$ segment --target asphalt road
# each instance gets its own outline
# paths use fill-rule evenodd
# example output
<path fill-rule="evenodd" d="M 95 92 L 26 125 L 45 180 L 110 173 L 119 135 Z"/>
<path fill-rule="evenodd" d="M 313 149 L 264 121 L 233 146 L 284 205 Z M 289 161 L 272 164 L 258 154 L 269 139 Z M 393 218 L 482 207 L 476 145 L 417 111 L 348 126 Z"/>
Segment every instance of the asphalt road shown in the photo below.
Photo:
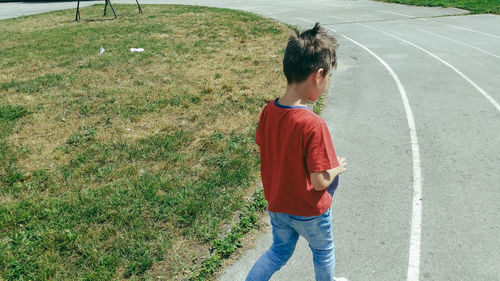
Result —
<path fill-rule="evenodd" d="M 500 94 L 500 15 L 465 15 L 463 10 L 406 6 L 361 0 L 285 1 L 250 0 L 242 1 L 158 1 L 141 1 L 141 3 L 177 3 L 223 7 L 245 10 L 304 28 L 310 28 L 316 20 L 322 23 L 340 41 L 338 69 L 333 75 L 326 108 L 322 114 L 329 126 L 337 153 L 349 161 L 348 171 L 342 175 L 332 206 L 336 252 L 336 275 L 347 277 L 352 281 L 431 280 L 445 281 L 450 280 L 499 281 L 500 275 Z M 300 239 L 294 256 L 271 280 L 315 280 L 311 252 L 304 240 Z M 257 247 L 246 252 L 242 258 L 220 275 L 219 281 L 243 280 L 253 264 L 271 244 L 271 233 L 266 233 L 257 242 Z M 0 19 L 64 8 L 74 8 L 76 2 L 60 3 L 44 4 L 0 3 Z M 131 0 L 114 2 L 136 3 Z"/>

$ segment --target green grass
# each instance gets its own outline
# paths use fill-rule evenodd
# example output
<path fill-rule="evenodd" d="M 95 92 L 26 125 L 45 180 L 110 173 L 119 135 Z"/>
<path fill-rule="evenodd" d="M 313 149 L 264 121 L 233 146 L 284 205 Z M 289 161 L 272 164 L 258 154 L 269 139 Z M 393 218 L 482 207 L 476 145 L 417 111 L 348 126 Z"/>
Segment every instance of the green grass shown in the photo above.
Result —
<path fill-rule="evenodd" d="M 0 188 L 0 280 L 151 280 L 210 279 L 210 273 L 239 245 L 238 238 L 256 224 L 255 212 L 263 209 L 263 199 L 257 200 L 257 206 L 247 204 L 245 196 L 254 191 L 259 169 L 259 157 L 253 138 L 260 111 L 266 103 L 282 93 L 286 81 L 281 71 L 282 52 L 288 36 L 288 28 L 253 14 L 225 9 L 170 5 L 144 5 L 144 15 L 137 14 L 135 5 L 114 5 L 120 16 L 117 20 L 101 16 L 103 4 L 82 9 L 82 21 L 74 22 L 74 9 L 0 21 L 0 41 L 4 43 L 0 51 Z M 224 225 L 231 223 L 235 211 L 245 209 L 239 223 L 225 239 L 220 237 Z M 130 53 L 130 47 L 143 47 L 145 53 Z M 107 50 L 99 55 L 100 45 Z"/>
<path fill-rule="evenodd" d="M 406 4 L 413 5 L 435 7 L 453 7 L 468 10 L 473 14 L 486 14 L 484 13 L 500 14 L 500 0 L 375 0 L 378 1 L 382 1 L 386 2 Z"/>

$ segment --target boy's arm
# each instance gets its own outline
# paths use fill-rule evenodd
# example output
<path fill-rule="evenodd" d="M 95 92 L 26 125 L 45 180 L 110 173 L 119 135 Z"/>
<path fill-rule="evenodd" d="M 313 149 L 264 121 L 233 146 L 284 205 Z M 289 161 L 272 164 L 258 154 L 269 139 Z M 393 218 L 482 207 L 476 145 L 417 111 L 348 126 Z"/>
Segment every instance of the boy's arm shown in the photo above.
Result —
<path fill-rule="evenodd" d="M 326 122 L 321 117 L 316 124 L 308 128 L 305 139 L 306 165 L 307 170 L 311 171 L 310 176 L 311 183 L 316 191 L 323 191 L 332 183 L 336 176 L 344 172 L 346 163 L 344 158 L 339 159 L 336 154 Z M 332 169 L 328 169 L 331 167 L 336 167 Z"/>
<path fill-rule="evenodd" d="M 346 171 L 346 165 L 345 158 L 340 158 L 339 160 L 339 164 L 340 165 L 335 168 L 329 170 L 317 172 L 314 172 L 310 174 L 311 182 L 313 186 L 316 191 L 321 191 L 327 188 L 332 182 L 336 176 Z"/>

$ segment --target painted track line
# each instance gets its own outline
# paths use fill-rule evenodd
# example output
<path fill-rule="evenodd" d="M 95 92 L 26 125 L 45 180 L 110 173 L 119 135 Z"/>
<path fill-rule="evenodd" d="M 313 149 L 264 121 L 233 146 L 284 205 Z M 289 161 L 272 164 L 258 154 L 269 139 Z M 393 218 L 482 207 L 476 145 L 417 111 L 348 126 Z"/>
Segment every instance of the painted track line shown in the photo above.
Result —
<path fill-rule="evenodd" d="M 457 29 L 465 30 L 467 31 L 476 33 L 491 37 L 495 38 L 500 39 L 500 36 L 495 35 L 479 31 L 471 29 L 470 29 L 463 27 L 450 24 L 444 23 L 444 24 Z M 436 22 L 440 23 L 442 22 L 434 21 L 432 22 Z"/>
<path fill-rule="evenodd" d="M 480 87 L 468 77 L 460 71 L 450 64 L 444 60 L 427 50 L 417 45 L 399 37 L 389 33 L 367 25 L 358 23 L 356 24 L 376 31 L 377 31 L 386 35 L 402 41 L 422 51 L 438 60 L 453 70 L 468 82 L 486 98 L 500 113 L 500 105 L 484 90 Z"/>
<path fill-rule="evenodd" d="M 423 32 L 436 36 L 449 40 L 462 45 L 472 48 L 478 51 L 486 54 L 497 58 L 500 59 L 500 56 L 496 55 L 492 53 L 482 49 L 466 43 L 450 38 L 446 36 L 442 35 L 432 32 L 425 30 L 420 28 L 414 27 L 416 29 Z"/>
<path fill-rule="evenodd" d="M 327 15 L 328 17 L 340 19 L 345 20 L 344 18 L 336 16 L 331 15 Z"/>
<path fill-rule="evenodd" d="M 385 13 L 399 15 L 407 17 L 413 19 L 417 19 L 423 21 L 429 21 L 442 24 L 449 26 L 453 28 L 464 30 L 471 32 L 476 33 L 495 38 L 500 39 L 500 36 L 495 35 L 467 28 L 451 24 L 441 22 L 433 20 L 421 18 L 414 16 L 389 11 L 381 10 L 377 10 L 377 11 Z"/>
<path fill-rule="evenodd" d="M 392 68 L 381 58 L 367 47 L 345 35 L 341 33 L 338 33 L 345 38 L 366 51 L 374 57 L 388 70 L 398 87 L 404 106 L 410 131 L 410 136 L 412 149 L 413 169 L 413 200 L 412 219 L 410 241 L 409 259 L 407 277 L 407 281 L 419 281 L 420 266 L 421 246 L 422 214 L 422 180 L 419 147 L 415 123 L 411 107 L 408 100 L 406 92 L 400 80 Z M 297 18 L 310 23 L 314 23 L 312 21 L 302 18 Z M 332 31 L 337 32 L 336 30 L 326 27 L 328 29 Z"/>
<path fill-rule="evenodd" d="M 390 14 L 403 16 L 411 18 L 417 19 L 418 17 L 405 14 L 389 11 L 383 10 L 382 10 L 375 10 L 383 13 L 385 13 Z"/>

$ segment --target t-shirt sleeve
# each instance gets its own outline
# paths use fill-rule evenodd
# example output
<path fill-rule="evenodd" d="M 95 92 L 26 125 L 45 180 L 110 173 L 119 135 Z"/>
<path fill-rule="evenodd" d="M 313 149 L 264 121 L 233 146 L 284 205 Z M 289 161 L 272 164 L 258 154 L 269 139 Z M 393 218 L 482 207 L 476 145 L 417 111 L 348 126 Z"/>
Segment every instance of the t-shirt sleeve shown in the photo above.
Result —
<path fill-rule="evenodd" d="M 255 142 L 259 147 L 261 146 L 261 142 L 262 126 L 263 121 L 264 109 L 261 113 L 259 120 L 259 122 L 256 131 L 255 138 Z"/>
<path fill-rule="evenodd" d="M 312 126 L 306 131 L 304 152 L 305 162 L 309 173 L 324 171 L 335 168 L 339 165 L 337 157 L 328 128 L 325 122 L 322 120 Z"/>

